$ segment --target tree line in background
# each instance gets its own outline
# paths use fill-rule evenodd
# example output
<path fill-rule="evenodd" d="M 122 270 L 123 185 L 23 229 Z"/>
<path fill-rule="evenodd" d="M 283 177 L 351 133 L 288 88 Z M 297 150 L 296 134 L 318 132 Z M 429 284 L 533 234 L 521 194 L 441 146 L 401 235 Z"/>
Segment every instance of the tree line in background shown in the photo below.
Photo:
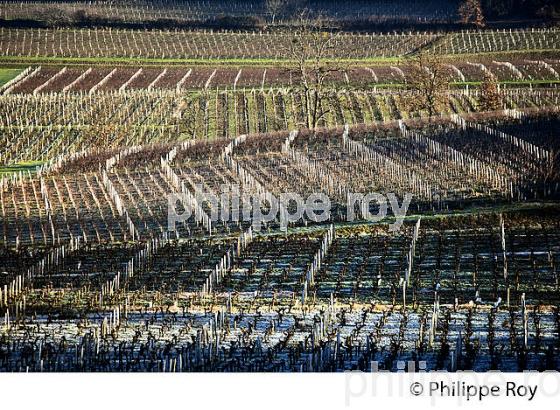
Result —
<path fill-rule="evenodd" d="M 486 24 L 487 20 L 493 21 L 500 20 L 524 20 L 539 19 L 545 21 L 557 21 L 560 17 L 560 3 L 555 0 L 465 0 L 460 4 L 458 12 L 461 24 L 472 25 L 482 29 Z"/>
<path fill-rule="evenodd" d="M 492 20 L 507 19 L 524 19 L 531 18 L 535 19 L 548 18 L 553 18 L 558 19 L 560 16 L 560 3 L 556 0 L 481 0 L 482 8 L 484 13 L 487 18 Z"/>
<path fill-rule="evenodd" d="M 312 5 L 306 0 L 262 0 L 262 7 L 268 16 L 256 14 L 238 15 L 223 14 L 208 18 L 187 17 L 183 18 L 158 18 L 147 21 L 139 20 L 130 21 L 117 14 L 109 15 L 98 12 L 94 6 L 88 8 L 72 9 L 65 7 L 64 3 L 53 2 L 48 4 L 40 14 L 30 15 L 24 19 L 0 19 L 0 27 L 107 27 L 137 29 L 220 29 L 243 30 L 264 30 L 288 24 L 298 26 L 298 16 L 302 10 L 311 11 L 315 16 L 323 14 L 321 10 L 317 8 L 316 3 Z M 556 24 L 560 18 L 560 6 L 558 0 L 462 0 L 459 4 L 456 21 L 444 21 L 425 19 L 420 21 L 404 13 L 390 17 L 373 15 L 354 18 L 328 18 L 330 28 L 349 31 L 422 29 L 427 30 L 450 30 L 468 27 L 481 27 L 507 23 L 517 26 L 527 23 L 542 25 Z"/>

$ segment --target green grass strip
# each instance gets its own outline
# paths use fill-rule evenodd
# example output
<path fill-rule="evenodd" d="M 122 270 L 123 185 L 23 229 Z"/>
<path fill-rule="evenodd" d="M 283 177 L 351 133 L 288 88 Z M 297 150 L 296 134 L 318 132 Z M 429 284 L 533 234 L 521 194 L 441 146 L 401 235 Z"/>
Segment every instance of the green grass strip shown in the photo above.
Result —
<path fill-rule="evenodd" d="M 22 162 L 12 165 L 0 166 L 0 176 L 6 176 L 11 174 L 20 172 L 21 171 L 26 172 L 28 171 L 32 173 L 36 172 L 38 167 L 44 163 L 40 161 L 25 161 L 27 162 Z"/>
<path fill-rule="evenodd" d="M 0 68 L 0 86 L 2 86 L 6 83 L 11 80 L 15 77 L 22 71 L 21 69 L 13 68 Z"/>

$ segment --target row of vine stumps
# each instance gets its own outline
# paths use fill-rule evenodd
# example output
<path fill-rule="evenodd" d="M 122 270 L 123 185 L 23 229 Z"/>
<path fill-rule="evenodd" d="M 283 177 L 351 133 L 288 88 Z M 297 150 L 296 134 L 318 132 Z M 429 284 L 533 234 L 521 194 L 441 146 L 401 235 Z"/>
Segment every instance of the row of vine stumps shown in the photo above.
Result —
<path fill-rule="evenodd" d="M 451 216 L 408 221 L 398 233 L 391 233 L 385 224 L 344 225 L 294 229 L 288 233 L 273 232 L 254 235 L 230 261 L 217 268 L 237 240 L 227 237 L 165 241 L 143 255 L 143 243 L 73 244 L 58 252 L 49 249 L 5 248 L 0 255 L 5 271 L 0 278 L 0 371 L 158 371 L 171 372 L 216 371 L 329 372 L 355 369 L 370 371 L 374 361 L 380 369 L 397 370 L 398 361 L 426 362 L 427 369 L 486 371 L 492 369 L 508 371 L 560 369 L 560 294 L 559 290 L 560 234 L 556 208 L 546 211 L 516 211 L 468 216 Z"/>

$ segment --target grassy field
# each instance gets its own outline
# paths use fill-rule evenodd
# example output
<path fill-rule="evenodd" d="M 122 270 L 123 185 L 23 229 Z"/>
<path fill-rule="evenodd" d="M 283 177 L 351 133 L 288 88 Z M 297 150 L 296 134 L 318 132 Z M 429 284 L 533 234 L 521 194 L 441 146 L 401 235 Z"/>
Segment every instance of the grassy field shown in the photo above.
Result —
<path fill-rule="evenodd" d="M 36 168 L 42 164 L 42 162 L 34 161 L 30 161 L 28 162 L 22 162 L 17 164 L 6 166 L 0 166 L 0 177 L 4 176 L 8 176 L 9 174 L 16 173 L 21 171 L 25 172 L 28 171 L 33 173 L 36 172 Z"/>
<path fill-rule="evenodd" d="M 15 77 L 22 71 L 21 69 L 11 68 L 0 68 L 0 86 L 1 86 Z"/>

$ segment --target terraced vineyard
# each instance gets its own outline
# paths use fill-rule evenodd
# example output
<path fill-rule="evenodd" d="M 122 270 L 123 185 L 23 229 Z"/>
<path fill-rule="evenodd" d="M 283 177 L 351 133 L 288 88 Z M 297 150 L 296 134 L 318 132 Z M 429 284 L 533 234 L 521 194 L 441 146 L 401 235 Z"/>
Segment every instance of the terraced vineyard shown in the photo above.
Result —
<path fill-rule="evenodd" d="M 24 57 L 40 56 L 66 58 L 74 57 L 91 58 L 134 58 L 157 59 L 247 59 L 251 58 L 280 59 L 284 58 L 290 46 L 290 34 L 220 33 L 180 31 L 147 32 L 126 30 L 120 31 L 100 29 L 92 30 L 34 30 L 0 29 L 0 47 L 3 56 Z M 436 35 L 427 32 L 407 35 L 368 35 L 350 34 L 339 37 L 335 43 L 336 53 L 332 52 L 331 57 L 358 58 L 381 57 L 407 54 L 435 39 Z"/>
<path fill-rule="evenodd" d="M 384 225 L 341 225 L 346 192 L 415 192 L 414 213 L 492 203 L 514 204 L 520 199 L 554 198 L 558 195 L 558 181 L 549 181 L 542 192 L 543 164 L 537 159 L 550 154 L 545 143 L 524 134 L 496 134 L 493 127 L 507 130 L 520 119 L 467 117 L 459 126 L 449 120 L 403 122 L 351 129 L 348 134 L 335 130 L 311 134 L 302 132 L 283 150 L 286 134 L 254 136 L 235 146 L 233 153 L 238 169 L 220 153 L 231 145 L 225 140 L 111 152 L 86 154 L 58 163 L 36 175 L 2 181 L 4 264 L 2 307 L 17 312 L 5 317 L 5 329 L 15 341 L 0 362 L 4 370 L 156 370 L 160 371 L 235 370 L 307 370 L 366 369 L 374 358 L 391 370 L 398 360 L 410 359 L 411 348 L 434 368 L 517 369 L 558 367 L 555 337 L 558 331 L 558 231 L 557 208 L 474 215 L 420 218 L 416 229 L 408 222 L 402 232 L 391 234 Z M 295 226 L 289 235 L 251 232 L 249 220 L 209 227 L 192 216 L 183 226 L 180 240 L 166 232 L 166 194 L 173 192 L 173 173 L 193 194 L 198 180 L 217 193 L 224 180 L 251 193 L 251 181 L 239 177 L 240 166 L 272 193 L 324 191 L 335 199 L 332 228 Z M 558 114 L 541 117 L 523 116 L 521 121 L 540 124 L 544 135 Z M 475 333 L 466 352 L 456 352 L 460 329 Z M 33 332 L 23 332 L 20 322 L 28 310 L 34 312 Z M 50 335 L 29 350 L 34 332 Z M 115 347 L 124 343 L 128 354 L 115 356 Z M 172 163 L 159 160 L 176 150 Z M 510 323 L 496 334 L 497 321 Z M 156 330 L 159 336 L 156 344 L 147 337 Z M 71 307 L 74 319 L 63 317 Z M 319 266 L 316 262 L 318 249 L 323 256 Z M 142 355 L 151 350 L 157 359 Z M 231 352 L 222 358 L 221 347 Z M 201 212 L 211 212 L 203 202 Z M 96 169 L 107 159 L 107 167 Z"/>
<path fill-rule="evenodd" d="M 558 146 L 550 146 L 543 137 L 551 134 L 558 114 L 554 112 L 547 115 L 522 114 L 523 122 L 540 125 L 542 138 L 506 128 L 520 120 L 500 116 L 482 117 L 478 114 L 463 118 L 456 116 L 446 119 L 408 120 L 356 126 L 347 133 L 340 129 L 325 130 L 313 135 L 303 131 L 294 138 L 285 133 L 255 135 L 236 147 L 236 167 L 224 160 L 228 139 L 218 139 L 210 143 L 187 141 L 178 147 L 170 143 L 131 151 L 94 149 L 58 158 L 42 167 L 38 175 L 16 175 L 2 178 L 3 243 L 12 245 L 41 243 L 55 245 L 62 241 L 78 238 L 89 241 L 103 242 L 104 238 L 119 240 L 130 239 L 131 233 L 119 207 L 127 210 L 137 236 L 144 239 L 155 238 L 166 232 L 167 196 L 176 190 L 176 183 L 170 175 L 175 174 L 194 195 L 199 183 L 218 196 L 223 183 L 250 189 L 237 167 L 242 167 L 272 194 L 278 196 L 284 192 L 297 192 L 304 196 L 317 192 L 325 192 L 335 203 L 331 222 L 342 222 L 346 213 L 346 198 L 349 193 L 394 192 L 399 195 L 414 192 L 413 206 L 418 210 L 462 209 L 468 204 L 507 203 L 512 201 L 557 198 L 559 193 L 557 174 L 551 173 L 548 162 Z M 238 225 L 215 226 L 213 230 L 232 232 L 242 228 Z M 159 161 L 172 153 L 177 156 L 169 166 Z M 117 161 L 111 168 L 105 169 L 100 165 Z M 89 217 L 85 225 L 80 217 L 83 212 Z M 292 139 L 289 149 L 284 148 L 287 137 Z M 112 196 L 119 195 L 119 204 L 114 203 Z"/>
<path fill-rule="evenodd" d="M 223 68 L 145 68 L 99 68 L 93 67 L 81 69 L 73 68 L 53 68 L 39 67 L 27 67 L 24 76 L 13 79 L 2 87 L 3 94 L 10 94 L 87 93 L 94 93 L 99 91 L 158 90 L 174 90 L 178 92 L 203 89 L 274 88 L 282 86 L 293 86 L 299 83 L 298 74 L 291 68 L 258 68 L 244 67 L 239 69 Z M 560 60 L 521 60 L 519 61 L 492 61 L 486 64 L 469 62 L 445 65 L 446 73 L 451 83 L 458 85 L 482 81 L 487 74 L 494 75 L 499 82 L 537 82 L 554 84 L 560 82 Z M 362 89 L 366 85 L 380 87 L 396 84 L 406 84 L 413 74 L 410 66 L 403 65 L 348 68 L 339 72 L 328 79 L 332 84 L 341 87 Z"/>
<path fill-rule="evenodd" d="M 252 13 L 267 27 L 251 31 L 185 29 L 185 25 L 223 21 L 224 2 L 190 1 L 180 2 L 54 2 L 63 21 L 89 5 L 99 13 L 82 29 L 41 12 L 44 2 L 0 2 L 0 184 L 0 372 L 335 372 L 351 370 L 401 369 L 404 360 L 431 370 L 560 370 L 560 153 L 559 29 L 551 27 L 474 30 L 458 19 L 457 2 L 411 1 L 402 24 L 444 24 L 442 31 L 341 32 L 336 24 L 401 21 L 403 2 L 327 2 L 324 25 L 305 33 L 294 13 L 271 13 L 265 2 L 233 1 L 227 15 L 236 19 Z M 327 197 L 330 203 L 322 218 L 297 213 L 298 203 L 280 201 L 286 194 L 310 199 Z M 319 56 L 304 48 L 312 40 L 324 45 Z M 169 30 L 155 29 L 163 20 Z M 145 29 L 123 29 L 141 23 Z M 249 202 L 253 211 L 239 210 Z"/>
<path fill-rule="evenodd" d="M 0 48 L 2 56 L 24 59 L 31 57 L 55 57 L 60 59 L 83 58 L 108 59 L 120 58 L 127 59 L 183 60 L 192 59 L 264 59 L 283 60 L 289 57 L 291 35 L 287 33 L 226 33 L 179 31 L 144 31 L 97 29 L 79 30 L 30 29 L 10 29 L 0 28 Z M 443 35 L 434 33 L 386 34 L 342 34 L 334 40 L 327 56 L 331 58 L 348 59 L 366 59 L 402 56 L 413 53 L 425 47 L 441 54 L 501 52 L 515 50 L 527 51 L 550 50 L 558 51 L 560 31 L 556 29 L 466 32 Z"/>
<path fill-rule="evenodd" d="M 426 360 L 430 369 L 556 369 L 559 361 L 556 354 L 559 325 L 558 298 L 558 225 L 555 208 L 548 213 L 514 212 L 504 214 L 507 252 L 502 257 L 498 215 L 451 217 L 440 220 L 423 219 L 410 277 L 403 277 L 413 230 L 410 225 L 396 236 L 381 226 L 338 228 L 322 265 L 310 280 L 307 272 L 321 243 L 322 229 L 256 237 L 221 270 L 210 293 L 204 287 L 235 238 L 156 240 L 146 258 L 128 245 L 94 245 L 82 243 L 61 253 L 59 247 L 24 259 L 22 249 L 2 258 L 22 262 L 8 274 L 15 282 L 4 307 L 20 304 L 19 314 L 8 319 L 7 332 L 16 343 L 3 346 L 2 370 L 10 371 L 151 371 L 331 371 L 346 369 L 370 370 L 371 361 L 378 361 L 382 368 L 394 369 L 398 360 Z M 33 326 L 18 325 L 18 318 L 33 311 Z M 466 334 L 465 352 L 459 347 Z M 504 274 L 506 259 L 511 270 Z M 21 268 L 28 271 L 21 280 Z"/>
<path fill-rule="evenodd" d="M 186 96 L 175 91 L 156 91 L 134 90 L 118 93 L 22 95 L 12 94 L 0 98 L 0 109 L 7 114 L 0 119 L 2 164 L 8 165 L 24 161 L 52 161 L 63 155 L 70 155 L 86 150 L 108 147 L 162 143 L 195 138 L 209 139 L 234 137 L 238 135 L 278 131 L 301 127 L 304 122 L 303 94 L 288 88 L 280 89 L 223 91 L 198 91 Z M 325 94 L 320 105 L 325 114 L 319 125 L 327 127 L 340 127 L 347 123 L 356 124 L 424 117 L 428 115 L 426 111 L 411 111 L 406 101 L 415 95 L 408 92 L 347 90 Z M 504 103 L 507 109 L 526 109 L 557 106 L 560 96 L 557 90 L 512 90 L 507 91 Z M 477 90 L 470 92 L 451 92 L 442 114 L 464 114 L 477 111 L 479 96 Z"/>

